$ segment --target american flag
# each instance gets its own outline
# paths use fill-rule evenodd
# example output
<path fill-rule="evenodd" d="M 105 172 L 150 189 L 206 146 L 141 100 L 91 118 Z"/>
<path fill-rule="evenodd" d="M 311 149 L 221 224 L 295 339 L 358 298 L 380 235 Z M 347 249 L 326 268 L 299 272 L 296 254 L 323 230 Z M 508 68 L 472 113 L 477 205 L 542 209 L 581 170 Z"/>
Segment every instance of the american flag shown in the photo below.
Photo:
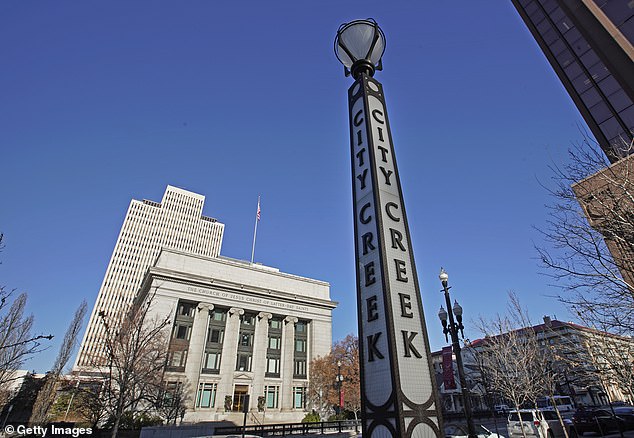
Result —
<path fill-rule="evenodd" d="M 260 199 L 259 197 L 258 199 L 257 213 L 256 215 L 257 221 L 260 221 L 261 216 Z"/>

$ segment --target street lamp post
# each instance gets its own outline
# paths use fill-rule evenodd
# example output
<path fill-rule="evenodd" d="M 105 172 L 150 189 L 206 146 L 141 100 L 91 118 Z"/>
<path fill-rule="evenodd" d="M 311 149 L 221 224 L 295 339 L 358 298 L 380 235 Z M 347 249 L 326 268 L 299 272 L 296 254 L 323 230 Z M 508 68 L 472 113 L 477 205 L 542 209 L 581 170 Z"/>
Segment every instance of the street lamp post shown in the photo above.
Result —
<path fill-rule="evenodd" d="M 386 36 L 373 19 L 351 21 L 340 26 L 335 41 L 335 54 L 344 66 L 345 76 L 353 76 L 354 82 L 348 91 L 354 223 L 361 392 L 361 415 L 364 437 L 427 438 L 444 436 L 437 391 L 408 225 L 382 85 L 373 77 L 376 70 L 381 70 Z"/>
<path fill-rule="evenodd" d="M 462 307 L 455 301 L 452 309 L 449 292 L 448 279 L 448 275 L 442 268 L 439 277 L 442 283 L 447 311 L 441 306 L 438 315 L 443 327 L 443 332 L 447 341 L 450 333 L 453 351 L 455 355 L 463 400 L 463 404 L 467 421 L 468 434 L 469 438 L 477 438 L 477 434 L 474 427 L 471 403 L 467 386 L 459 339 L 459 332 L 464 340 L 462 317 Z M 455 314 L 456 322 L 454 319 Z"/>
<path fill-rule="evenodd" d="M 343 377 L 341 373 L 341 369 L 342 363 L 340 360 L 337 362 L 338 370 L 337 379 L 337 383 L 339 398 L 339 404 L 338 402 L 339 408 L 339 413 L 340 415 L 343 410 L 343 406 L 342 387 Z"/>

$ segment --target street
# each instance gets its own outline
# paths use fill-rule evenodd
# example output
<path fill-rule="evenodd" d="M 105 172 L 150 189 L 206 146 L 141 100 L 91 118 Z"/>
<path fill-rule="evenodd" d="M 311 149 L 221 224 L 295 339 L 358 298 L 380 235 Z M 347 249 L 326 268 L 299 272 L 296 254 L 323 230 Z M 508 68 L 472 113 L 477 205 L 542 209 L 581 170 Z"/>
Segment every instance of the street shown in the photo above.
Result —
<path fill-rule="evenodd" d="M 497 429 L 496 427 L 496 423 L 492 418 L 478 419 L 474 421 L 475 425 L 479 424 L 490 430 L 491 432 L 496 433 L 506 438 L 509 438 L 509 434 L 507 428 L 507 424 L 506 417 L 501 417 L 497 419 Z M 617 432 L 602 435 L 592 432 L 588 432 L 583 435 L 583 437 L 600 437 L 602 436 L 608 438 L 619 438 L 622 436 Z M 622 435 L 626 438 L 634 438 L 634 430 L 624 431 Z M 446 424 L 461 424 L 461 421 L 447 421 Z"/>

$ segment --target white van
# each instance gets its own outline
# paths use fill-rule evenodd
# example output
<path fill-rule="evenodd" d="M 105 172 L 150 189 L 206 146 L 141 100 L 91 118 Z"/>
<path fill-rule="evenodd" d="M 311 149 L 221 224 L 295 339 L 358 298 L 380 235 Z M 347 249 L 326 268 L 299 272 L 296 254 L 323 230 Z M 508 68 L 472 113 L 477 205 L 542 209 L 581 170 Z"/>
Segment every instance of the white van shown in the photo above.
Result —
<path fill-rule="evenodd" d="M 556 396 L 552 397 L 542 397 L 537 400 L 537 407 L 542 410 L 555 410 L 553 403 L 553 398 L 559 412 L 571 412 L 575 411 L 575 407 L 571 397 L 567 396 Z"/>

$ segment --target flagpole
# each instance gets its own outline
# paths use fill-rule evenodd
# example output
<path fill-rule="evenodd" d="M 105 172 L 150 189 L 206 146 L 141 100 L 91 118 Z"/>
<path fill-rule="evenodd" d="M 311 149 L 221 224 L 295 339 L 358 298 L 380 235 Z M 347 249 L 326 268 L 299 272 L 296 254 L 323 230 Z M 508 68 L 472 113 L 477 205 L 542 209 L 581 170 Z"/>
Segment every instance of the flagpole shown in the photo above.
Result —
<path fill-rule="evenodd" d="M 258 196 L 258 201 L 256 217 L 255 221 L 254 234 L 252 248 L 251 263 L 253 263 L 254 259 L 255 242 L 256 242 L 257 227 L 260 217 L 260 196 Z"/>

